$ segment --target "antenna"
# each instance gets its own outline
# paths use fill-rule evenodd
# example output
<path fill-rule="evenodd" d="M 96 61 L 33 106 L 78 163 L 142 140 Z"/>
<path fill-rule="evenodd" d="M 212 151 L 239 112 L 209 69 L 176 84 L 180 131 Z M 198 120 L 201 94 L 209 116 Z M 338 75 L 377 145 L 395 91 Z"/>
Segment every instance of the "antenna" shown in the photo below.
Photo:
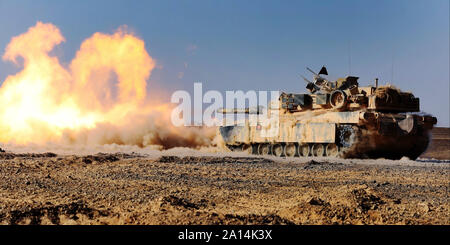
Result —
<path fill-rule="evenodd" d="M 394 84 L 394 52 L 392 52 L 392 59 L 391 74 L 391 84 Z"/>
<path fill-rule="evenodd" d="M 349 74 L 347 75 L 351 75 L 351 42 L 349 39 L 348 46 L 348 62 Z"/>

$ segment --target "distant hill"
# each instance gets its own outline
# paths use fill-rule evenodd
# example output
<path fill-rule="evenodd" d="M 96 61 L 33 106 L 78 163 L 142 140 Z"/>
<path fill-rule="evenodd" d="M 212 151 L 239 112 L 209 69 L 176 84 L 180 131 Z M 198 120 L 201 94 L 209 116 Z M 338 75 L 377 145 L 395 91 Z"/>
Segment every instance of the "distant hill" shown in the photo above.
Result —
<path fill-rule="evenodd" d="M 426 158 L 444 159 L 449 160 L 450 158 L 450 128 L 439 127 L 435 127 L 432 131 L 432 139 L 430 144 L 426 152 L 425 152 L 419 157 Z"/>

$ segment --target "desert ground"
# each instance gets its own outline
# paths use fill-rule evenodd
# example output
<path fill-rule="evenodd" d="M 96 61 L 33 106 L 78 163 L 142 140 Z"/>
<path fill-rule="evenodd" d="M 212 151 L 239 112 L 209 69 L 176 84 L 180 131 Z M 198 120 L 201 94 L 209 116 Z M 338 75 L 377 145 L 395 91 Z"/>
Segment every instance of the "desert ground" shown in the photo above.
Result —
<path fill-rule="evenodd" d="M 432 140 L 426 152 L 425 152 L 420 156 L 423 158 L 428 158 L 444 160 L 446 159 L 450 159 L 450 128 L 436 127 L 437 128 L 433 128 L 431 136 Z"/>
<path fill-rule="evenodd" d="M 433 141 L 428 150 L 416 161 L 405 159 L 395 161 L 382 159 L 372 160 L 320 158 L 285 158 L 249 156 L 243 153 L 219 152 L 209 152 L 182 148 L 150 153 L 107 153 L 85 154 L 21 153 L 8 151 L 0 153 L 0 224 L 230 224 L 437 224 L 450 225 L 449 189 L 450 179 L 449 151 L 450 131 L 438 128 L 433 135 Z"/>

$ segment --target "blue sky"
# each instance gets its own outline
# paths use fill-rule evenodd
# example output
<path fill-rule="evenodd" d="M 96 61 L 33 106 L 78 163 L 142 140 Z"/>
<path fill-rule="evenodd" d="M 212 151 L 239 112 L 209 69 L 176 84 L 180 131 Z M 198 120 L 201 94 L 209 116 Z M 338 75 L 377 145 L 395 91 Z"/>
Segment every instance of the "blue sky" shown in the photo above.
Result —
<path fill-rule="evenodd" d="M 381 84 L 389 82 L 406 91 L 413 91 L 421 100 L 421 109 L 438 117 L 438 126 L 449 126 L 449 44 L 449 0 L 375 0 L 263 1 L 211 1 L 100 1 L 40 1 L 0 0 L 0 48 L 2 52 L 12 37 L 24 32 L 38 21 L 51 22 L 59 28 L 67 40 L 56 49 L 62 63 L 69 63 L 83 40 L 97 32 L 111 33 L 122 25 L 127 25 L 134 33 L 145 41 L 148 52 L 157 62 L 160 68 L 154 70 L 149 81 L 149 92 L 151 97 L 152 88 L 164 88 L 168 93 L 180 89 L 192 91 L 194 82 L 203 82 L 203 90 L 276 90 L 298 92 L 306 92 L 304 82 L 299 78 L 299 74 L 308 75 L 305 66 L 318 70 L 322 65 L 326 65 L 332 79 L 350 74 L 359 76 L 361 85 L 372 83 L 375 77 L 379 78 Z M 19 70 L 14 65 L 1 61 L 0 66 L 0 81 Z"/>

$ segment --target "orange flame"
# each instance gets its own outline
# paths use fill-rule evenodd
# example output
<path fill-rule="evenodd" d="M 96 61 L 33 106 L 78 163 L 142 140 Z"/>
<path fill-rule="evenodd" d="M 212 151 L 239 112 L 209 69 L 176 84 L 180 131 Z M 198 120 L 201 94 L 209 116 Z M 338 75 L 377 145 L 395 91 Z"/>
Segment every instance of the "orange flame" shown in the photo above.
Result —
<path fill-rule="evenodd" d="M 75 57 L 67 68 L 62 66 L 57 57 L 50 55 L 53 48 L 65 40 L 58 28 L 54 25 L 38 22 L 35 26 L 31 27 L 27 32 L 13 38 L 6 48 L 3 59 L 19 65 L 18 57 L 23 59 L 23 69 L 15 75 L 8 76 L 0 88 L 0 142 L 5 143 L 25 144 L 30 143 L 42 144 L 48 142 L 59 141 L 68 135 L 70 142 L 134 144 L 141 146 L 156 144 L 165 147 L 178 146 L 186 144 L 201 145 L 209 144 L 209 139 L 200 142 L 196 139 L 187 139 L 186 133 L 172 126 L 168 120 L 170 105 L 150 103 L 146 93 L 147 81 L 156 63 L 146 51 L 144 41 L 127 32 L 126 27 L 119 28 L 113 35 L 96 33 L 83 42 Z M 141 128 L 137 129 L 136 121 Z M 128 132 L 132 126 L 134 131 Z M 82 137 L 79 135 L 90 132 Z M 97 131 L 102 131 L 99 137 Z M 195 132 L 193 137 L 199 137 Z"/>

